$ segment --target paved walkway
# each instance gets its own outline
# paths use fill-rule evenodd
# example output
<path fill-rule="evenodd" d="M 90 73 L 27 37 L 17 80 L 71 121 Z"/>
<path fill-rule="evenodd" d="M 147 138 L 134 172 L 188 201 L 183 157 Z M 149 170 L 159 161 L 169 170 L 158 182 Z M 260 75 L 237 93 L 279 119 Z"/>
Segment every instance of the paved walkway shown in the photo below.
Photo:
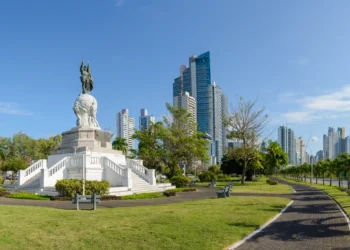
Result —
<path fill-rule="evenodd" d="M 350 249 L 350 241 L 349 226 L 345 218 L 334 201 L 322 192 L 310 187 L 302 185 L 286 183 L 291 185 L 296 192 L 292 197 L 294 201 L 292 205 L 274 222 L 236 249 L 243 250 L 314 250 L 326 250 L 330 249 L 335 250 L 341 250 Z"/>
<path fill-rule="evenodd" d="M 179 192 L 176 196 L 165 198 L 148 199 L 140 200 L 117 200 L 103 201 L 97 205 L 97 208 L 112 208 L 121 207 L 142 206 L 168 204 L 190 201 L 192 201 L 216 197 L 216 192 L 218 189 L 214 188 L 198 187 L 194 187 L 199 191 L 193 192 Z M 60 209 L 76 209 L 76 205 L 69 201 L 51 201 L 31 200 L 11 199 L 0 197 L 0 205 L 16 205 L 33 206 L 48 207 Z M 92 209 L 92 204 L 79 204 L 80 209 Z"/>

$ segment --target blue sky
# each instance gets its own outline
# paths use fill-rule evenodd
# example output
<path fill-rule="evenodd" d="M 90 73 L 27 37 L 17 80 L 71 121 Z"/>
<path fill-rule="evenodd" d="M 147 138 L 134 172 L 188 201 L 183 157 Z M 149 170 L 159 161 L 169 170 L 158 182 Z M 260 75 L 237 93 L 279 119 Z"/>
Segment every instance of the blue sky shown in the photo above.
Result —
<path fill-rule="evenodd" d="M 265 106 L 270 116 L 269 131 L 274 131 L 270 139 L 277 139 L 277 126 L 286 124 L 294 129 L 297 136 L 316 136 L 320 141 L 308 144 L 314 152 L 322 147 L 322 136 L 329 127 L 345 126 L 350 133 L 350 32 L 349 1 L 287 1 L 177 0 L 94 0 L 67 0 L 57 1 L 38 0 L 34 1 L 0 1 L 0 75 L 0 136 L 9 136 L 20 131 L 36 138 L 58 134 L 75 126 L 75 117 L 72 108 L 75 99 L 81 91 L 79 66 L 82 58 L 90 62 L 95 84 L 92 94 L 97 98 L 99 105 L 97 117 L 101 127 L 116 131 L 116 113 L 123 108 L 128 108 L 132 116 L 138 119 L 140 108 L 146 108 L 159 119 L 165 112 L 165 102 L 172 102 L 172 80 L 179 75 L 179 65 L 188 63 L 189 55 L 211 51 L 212 80 L 217 82 L 228 95 L 230 102 L 235 103 L 240 95 L 251 100 L 257 98 L 259 106 Z"/>

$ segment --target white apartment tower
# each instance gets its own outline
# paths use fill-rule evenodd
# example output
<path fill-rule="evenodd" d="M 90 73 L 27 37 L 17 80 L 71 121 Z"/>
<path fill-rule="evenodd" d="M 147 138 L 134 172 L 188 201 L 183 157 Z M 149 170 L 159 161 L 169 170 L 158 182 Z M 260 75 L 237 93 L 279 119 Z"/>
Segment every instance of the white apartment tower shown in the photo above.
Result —
<path fill-rule="evenodd" d="M 128 109 L 122 109 L 122 111 L 117 114 L 117 136 L 125 139 L 129 147 L 129 149 L 134 149 L 134 141 L 132 137 L 134 133 L 135 126 L 135 122 L 134 118 L 130 117 L 128 113 Z"/>
<path fill-rule="evenodd" d="M 148 113 L 147 109 L 141 109 L 141 114 L 139 118 L 139 130 L 141 131 L 149 129 L 150 125 L 153 123 L 155 123 L 155 117 L 152 115 L 148 115 Z"/>
<path fill-rule="evenodd" d="M 176 96 L 173 99 L 173 103 L 175 107 L 180 107 L 186 109 L 191 116 L 192 124 L 193 125 L 195 124 L 197 120 L 196 101 L 194 97 L 190 96 L 191 95 L 187 92 L 183 92 L 182 95 Z"/>

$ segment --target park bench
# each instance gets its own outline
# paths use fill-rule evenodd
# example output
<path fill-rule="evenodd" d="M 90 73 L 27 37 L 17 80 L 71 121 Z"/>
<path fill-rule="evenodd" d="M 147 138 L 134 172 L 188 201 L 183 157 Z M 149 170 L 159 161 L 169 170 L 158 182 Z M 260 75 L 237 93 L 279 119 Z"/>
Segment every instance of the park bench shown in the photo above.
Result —
<path fill-rule="evenodd" d="M 212 180 L 208 187 L 216 187 L 216 180 Z"/>
<path fill-rule="evenodd" d="M 230 196 L 230 188 L 227 184 L 227 186 L 225 186 L 225 188 L 221 190 L 216 192 L 217 194 L 217 198 L 225 198 Z"/>
<path fill-rule="evenodd" d="M 229 182 L 227 186 L 229 186 L 230 191 L 231 190 L 233 186 L 233 182 Z"/>
<path fill-rule="evenodd" d="M 101 196 L 99 195 L 94 194 L 92 195 L 83 195 L 75 194 L 74 199 L 73 198 L 72 203 L 77 205 L 77 210 L 79 210 L 79 203 L 88 203 L 93 204 L 93 210 L 96 210 L 96 203 L 100 203 L 100 200 Z"/>

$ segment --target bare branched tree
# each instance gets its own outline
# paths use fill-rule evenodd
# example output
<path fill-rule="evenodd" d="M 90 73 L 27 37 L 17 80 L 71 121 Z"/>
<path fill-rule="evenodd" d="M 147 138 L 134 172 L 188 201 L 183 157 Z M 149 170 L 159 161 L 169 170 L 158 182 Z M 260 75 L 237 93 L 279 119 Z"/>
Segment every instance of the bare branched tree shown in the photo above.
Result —
<path fill-rule="evenodd" d="M 241 147 L 235 149 L 231 151 L 231 152 L 235 158 L 243 162 L 242 178 L 241 181 L 243 185 L 245 181 L 245 176 L 247 167 L 250 162 L 254 161 L 260 157 L 258 152 L 259 146 L 259 139 L 261 136 L 263 131 L 267 124 L 268 117 L 265 113 L 265 108 L 257 109 L 256 106 L 257 100 L 253 101 L 246 101 L 241 97 L 238 102 L 237 107 L 231 106 L 231 110 L 225 119 L 226 125 L 229 129 L 227 137 L 230 139 L 236 139 L 242 143 Z"/>

